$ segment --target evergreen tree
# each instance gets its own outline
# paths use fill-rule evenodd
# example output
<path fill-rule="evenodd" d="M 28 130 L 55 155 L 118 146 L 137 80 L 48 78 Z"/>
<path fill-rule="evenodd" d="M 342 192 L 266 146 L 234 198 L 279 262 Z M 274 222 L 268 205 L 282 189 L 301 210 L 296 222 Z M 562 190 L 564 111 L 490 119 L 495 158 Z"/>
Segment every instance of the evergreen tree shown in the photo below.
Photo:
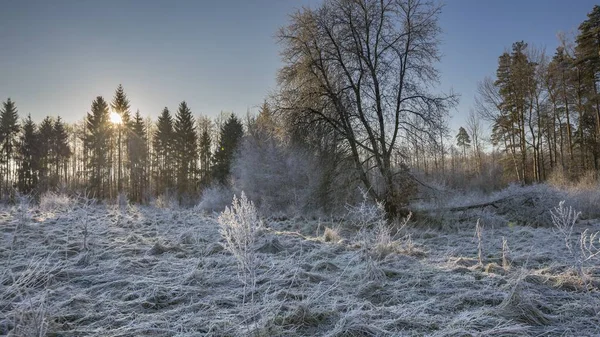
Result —
<path fill-rule="evenodd" d="M 497 126 L 506 129 L 501 133 L 509 136 L 509 138 L 505 138 L 507 146 L 510 150 L 518 177 L 521 182 L 525 183 L 529 181 L 527 174 L 527 149 L 526 126 L 527 114 L 530 110 L 531 96 L 535 90 L 532 86 L 535 82 L 534 78 L 535 72 L 535 64 L 529 60 L 526 54 L 527 43 L 521 41 L 513 44 L 512 49 L 512 53 L 505 53 L 500 56 L 495 85 L 502 101 L 499 107 L 501 113 L 495 117 Z"/>
<path fill-rule="evenodd" d="M 463 150 L 463 156 L 466 157 L 466 149 L 470 147 L 471 143 L 470 137 L 465 128 L 461 127 L 460 126 L 458 133 L 456 137 L 457 141 L 457 146 L 461 147 Z"/>
<path fill-rule="evenodd" d="M 40 142 L 38 151 L 39 161 L 39 181 L 40 193 L 48 190 L 55 186 L 55 180 L 52 174 L 53 173 L 52 166 L 55 161 L 54 156 L 55 145 L 54 128 L 54 123 L 51 117 L 47 116 L 40 125 L 38 133 L 41 141 Z"/>
<path fill-rule="evenodd" d="M 596 5 L 588 15 L 588 19 L 581 23 L 576 41 L 575 56 L 576 54 L 576 64 L 579 68 L 578 73 L 580 87 L 585 88 L 578 96 L 578 100 L 583 101 L 581 97 L 585 97 L 589 103 L 589 111 L 594 116 L 585 116 L 585 111 L 580 111 L 581 118 L 579 135 L 582 141 L 588 139 L 589 147 L 593 157 L 594 167 L 597 171 L 600 167 L 600 159 L 599 150 L 597 145 L 600 141 L 600 94 L 598 90 L 600 79 L 600 6 Z M 594 124 L 594 131 L 582 130 L 586 126 L 591 126 Z M 581 103 L 581 109 L 585 108 Z M 584 136 L 587 132 L 588 136 Z"/>
<path fill-rule="evenodd" d="M 39 168 L 39 160 L 38 149 L 40 144 L 35 124 L 32 120 L 30 114 L 28 117 L 23 123 L 21 135 L 18 148 L 19 165 L 17 183 L 18 188 L 21 193 L 29 194 L 37 187 Z"/>
<path fill-rule="evenodd" d="M 60 183 L 61 179 L 65 184 L 67 181 L 67 169 L 68 161 L 72 153 L 69 143 L 69 135 L 65 127 L 65 124 L 59 115 L 54 123 L 53 127 L 52 142 L 54 158 L 54 167 L 56 183 Z"/>
<path fill-rule="evenodd" d="M 86 132 L 84 142 L 84 146 L 87 153 L 87 169 L 89 173 L 90 180 L 88 185 L 93 196 L 99 198 L 105 198 L 109 196 L 109 182 L 111 164 L 110 149 L 111 130 L 109 116 L 109 108 L 107 103 L 100 95 L 92 102 L 91 113 L 87 113 L 86 124 Z"/>
<path fill-rule="evenodd" d="M 261 107 L 255 122 L 256 127 L 258 132 L 260 132 L 263 136 L 269 138 L 275 136 L 277 129 L 273 114 L 269 105 L 266 100 Z"/>
<path fill-rule="evenodd" d="M 218 182 L 225 185 L 230 174 L 231 165 L 235 151 L 243 134 L 243 126 L 237 117 L 232 114 L 229 119 L 225 122 L 220 131 L 218 146 L 213 159 L 213 178 Z"/>
<path fill-rule="evenodd" d="M 173 164 L 174 154 L 174 138 L 173 119 L 167 107 L 165 107 L 158 119 L 152 143 L 153 145 L 155 166 L 156 170 L 155 172 L 156 192 L 159 194 L 164 193 L 168 193 L 173 186 L 173 175 L 172 170 L 174 166 Z"/>
<path fill-rule="evenodd" d="M 129 144 L 131 120 L 129 108 L 130 108 L 130 104 L 124 91 L 123 87 L 120 83 L 117 89 L 116 89 L 114 97 L 111 103 L 111 107 L 115 113 L 119 114 L 121 118 L 121 124 L 117 125 L 117 147 L 116 145 L 117 152 L 116 154 L 117 158 L 116 162 L 117 166 L 116 170 L 117 172 L 117 190 L 120 194 L 123 190 L 123 186 L 124 176 L 128 176 L 127 172 L 129 169 L 129 163 L 123 163 L 123 158 L 129 158 Z M 123 155 L 123 151 L 127 152 L 126 156 Z M 126 171 L 124 175 L 123 171 Z"/>
<path fill-rule="evenodd" d="M 199 148 L 200 170 L 200 182 L 202 186 L 207 186 L 210 182 L 210 174 L 212 154 L 211 148 L 212 146 L 211 134 L 212 130 L 212 121 L 208 118 L 201 118 L 199 121 L 200 136 L 199 139 Z"/>
<path fill-rule="evenodd" d="M 0 160 L 3 164 L 3 175 L 4 179 L 0 180 L 0 189 L 2 188 L 1 184 L 4 183 L 4 190 L 7 191 L 13 178 L 14 165 L 13 164 L 14 150 L 17 140 L 17 136 L 20 130 L 18 119 L 18 111 L 14 102 L 9 97 L 6 102 L 3 102 L 3 107 L 0 111 L 0 143 L 2 148 Z"/>
<path fill-rule="evenodd" d="M 175 148 L 174 150 L 177 170 L 177 186 L 180 197 L 183 195 L 193 193 L 196 185 L 194 178 L 197 172 L 198 148 L 198 142 L 195 123 L 192 113 L 185 101 L 180 103 L 174 126 L 175 138 L 174 136 Z"/>
<path fill-rule="evenodd" d="M 132 200 L 140 203 L 143 199 L 147 186 L 148 176 L 147 178 L 148 162 L 146 127 L 143 119 L 140 114 L 138 109 L 131 123 L 131 126 L 128 149 L 130 170 L 130 195 Z"/>

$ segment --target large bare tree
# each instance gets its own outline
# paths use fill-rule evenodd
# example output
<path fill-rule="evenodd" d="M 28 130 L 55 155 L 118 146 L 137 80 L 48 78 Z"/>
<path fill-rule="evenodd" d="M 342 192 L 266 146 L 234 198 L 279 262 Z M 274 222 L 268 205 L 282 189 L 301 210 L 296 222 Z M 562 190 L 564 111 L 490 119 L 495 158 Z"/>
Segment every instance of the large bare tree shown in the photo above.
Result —
<path fill-rule="evenodd" d="M 394 215 L 411 194 L 407 189 L 408 171 L 405 165 L 396 166 L 392 160 L 408 137 L 419 137 L 421 141 L 435 141 L 449 107 L 457 103 L 454 94 L 442 95 L 431 93 L 433 86 L 438 83 L 439 74 L 435 66 L 440 59 L 438 48 L 440 30 L 438 23 L 441 5 L 426 1 L 412 0 L 326 0 L 323 4 L 313 9 L 304 8 L 291 16 L 291 23 L 279 31 L 279 38 L 283 46 L 282 57 L 285 65 L 279 72 L 280 96 L 280 108 L 292 122 L 311 127 L 320 124 L 343 138 L 344 144 L 353 160 L 359 176 L 373 198 L 383 201 L 388 212 Z"/>

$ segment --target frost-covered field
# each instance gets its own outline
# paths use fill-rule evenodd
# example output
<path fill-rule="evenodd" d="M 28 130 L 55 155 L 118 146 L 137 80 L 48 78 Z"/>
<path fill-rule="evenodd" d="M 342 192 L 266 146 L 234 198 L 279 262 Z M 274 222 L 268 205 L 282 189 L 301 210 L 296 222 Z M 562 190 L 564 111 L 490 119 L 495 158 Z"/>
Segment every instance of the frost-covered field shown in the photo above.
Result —
<path fill-rule="evenodd" d="M 576 224 L 572 236 L 572 254 L 566 247 L 565 238 L 551 228 L 536 228 L 511 224 L 483 224 L 483 229 L 476 235 L 476 221 L 442 225 L 443 230 L 427 229 L 417 219 L 406 227 L 393 230 L 390 237 L 348 230 L 344 223 L 307 220 L 267 221 L 251 251 L 257 255 L 255 285 L 248 281 L 246 288 L 235 257 L 223 248 L 216 217 L 191 209 L 167 209 L 133 206 L 79 205 L 54 209 L 47 207 L 2 206 L 0 212 L 0 335 L 23 336 L 447 336 L 600 336 L 600 297 L 598 291 L 600 268 L 594 258 L 582 262 L 577 241 L 582 230 L 600 230 L 599 222 L 589 219 Z"/>

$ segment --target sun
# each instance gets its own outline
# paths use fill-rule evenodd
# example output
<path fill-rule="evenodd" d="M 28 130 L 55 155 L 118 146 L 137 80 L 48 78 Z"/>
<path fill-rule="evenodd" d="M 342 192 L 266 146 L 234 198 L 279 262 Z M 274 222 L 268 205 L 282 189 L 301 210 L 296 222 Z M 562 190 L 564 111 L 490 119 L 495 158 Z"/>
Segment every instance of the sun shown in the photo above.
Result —
<path fill-rule="evenodd" d="M 122 119 L 120 115 L 121 114 L 119 114 L 115 112 L 111 112 L 110 115 L 110 121 L 114 124 L 120 124 L 122 123 Z"/>

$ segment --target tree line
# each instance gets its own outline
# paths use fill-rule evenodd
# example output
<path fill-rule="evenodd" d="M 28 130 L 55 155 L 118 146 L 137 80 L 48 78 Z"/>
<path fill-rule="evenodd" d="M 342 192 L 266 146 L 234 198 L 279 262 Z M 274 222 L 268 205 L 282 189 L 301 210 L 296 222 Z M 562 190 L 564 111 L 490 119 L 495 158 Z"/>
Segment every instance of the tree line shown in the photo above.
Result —
<path fill-rule="evenodd" d="M 596 172 L 600 171 L 600 94 L 598 90 L 600 83 L 600 6 L 595 6 L 578 28 L 578 33 L 574 40 L 563 34 L 559 35 L 560 45 L 550 57 L 542 50 L 522 41 L 515 42 L 510 50 L 499 56 L 496 76 L 487 78 L 479 84 L 476 102 L 477 115 L 491 123 L 492 131 L 490 139 L 493 146 L 501 152 L 505 178 L 525 184 L 543 181 L 553 172 L 564 172 L 573 179 L 591 171 Z M 458 142 L 466 146 L 464 133 L 459 132 Z"/>
<path fill-rule="evenodd" d="M 461 153 L 452 143 L 448 123 L 448 111 L 458 103 L 457 94 L 437 92 L 440 74 L 436 66 L 440 60 L 439 40 L 441 29 L 437 22 L 443 6 L 435 2 L 423 0 L 326 0 L 313 8 L 303 8 L 292 14 L 289 21 L 277 34 L 283 65 L 277 76 L 277 87 L 257 117 L 249 117 L 245 124 L 235 116 L 221 116 L 213 120 L 203 117 L 195 119 L 188 104 L 182 101 L 174 114 L 166 107 L 155 122 L 141 117 L 139 111 L 133 115 L 124 89 L 120 85 L 110 103 L 102 97 L 96 98 L 83 122 L 67 125 L 58 119 L 49 119 L 54 129 L 64 128 L 66 136 L 54 136 L 49 144 L 62 144 L 44 155 L 38 143 L 51 139 L 41 133 L 42 127 L 29 119 L 19 122 L 14 102 L 7 100 L 1 113 L 2 168 L 4 175 L 2 191 L 4 197 L 12 191 L 39 193 L 51 189 L 85 190 L 97 198 L 113 198 L 125 194 L 133 201 L 143 201 L 155 196 L 166 194 L 185 200 L 214 184 L 232 187 L 231 191 L 243 190 L 266 209 L 280 210 L 288 204 L 318 208 L 328 205 L 339 208 L 357 199 L 357 187 L 363 187 L 369 197 L 382 202 L 390 216 L 401 215 L 422 182 L 416 173 L 453 172 L 459 170 Z M 466 155 L 467 139 L 461 134 L 462 157 Z M 476 118 L 472 127 L 481 129 Z"/>
<path fill-rule="evenodd" d="M 134 113 L 130 112 L 130 103 L 122 85 L 119 85 L 110 103 L 100 95 L 92 101 L 90 110 L 81 123 L 67 124 L 59 117 L 47 117 L 37 124 L 29 115 L 20 121 L 16 103 L 9 98 L 3 102 L 0 114 L 1 171 L 3 177 L 0 188 L 4 200 L 18 193 L 38 195 L 46 191 L 81 191 L 95 198 L 108 199 L 124 194 L 133 202 L 143 202 L 159 195 L 167 195 L 180 198 L 194 197 L 205 187 L 213 183 L 227 184 L 234 152 L 244 132 L 241 120 L 234 114 L 223 114 L 215 121 L 205 117 L 195 118 L 189 106 L 184 100 L 173 114 L 166 106 L 156 122 L 143 118 L 139 110 Z"/>

